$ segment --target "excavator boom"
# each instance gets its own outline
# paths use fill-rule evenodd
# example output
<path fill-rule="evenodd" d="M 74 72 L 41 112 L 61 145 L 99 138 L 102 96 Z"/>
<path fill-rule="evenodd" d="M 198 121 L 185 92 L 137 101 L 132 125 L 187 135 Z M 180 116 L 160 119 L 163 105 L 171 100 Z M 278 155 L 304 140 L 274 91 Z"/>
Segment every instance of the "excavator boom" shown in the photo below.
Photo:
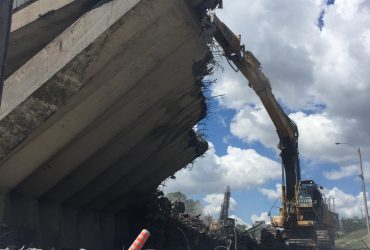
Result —
<path fill-rule="evenodd" d="M 280 140 L 279 147 L 281 150 L 281 155 L 285 171 L 286 183 L 286 197 L 288 201 L 294 199 L 295 188 L 301 177 L 298 156 L 298 130 L 296 124 L 287 116 L 282 108 L 273 94 L 270 82 L 261 70 L 261 64 L 251 52 L 245 50 L 245 46 L 241 45 L 240 38 L 233 33 L 220 19 L 215 15 L 211 18 L 216 29 L 214 36 L 215 39 L 222 48 L 224 52 L 225 57 L 234 64 L 237 68 L 249 81 L 249 85 L 256 92 L 269 115 L 275 127 Z"/>
<path fill-rule="evenodd" d="M 223 49 L 226 57 L 233 62 L 244 76 L 248 79 L 250 87 L 252 87 L 260 98 L 275 126 L 278 134 L 280 138 L 290 138 L 293 140 L 298 136 L 296 126 L 291 124 L 292 122 L 289 117 L 285 114 L 283 110 L 272 93 L 271 85 L 268 79 L 261 70 L 261 64 L 253 54 L 248 51 L 246 53 L 244 45 L 241 45 L 240 38 L 233 33 L 225 24 L 221 22 L 217 16 L 214 16 L 213 22 L 217 28 L 214 37 L 219 44 Z"/>

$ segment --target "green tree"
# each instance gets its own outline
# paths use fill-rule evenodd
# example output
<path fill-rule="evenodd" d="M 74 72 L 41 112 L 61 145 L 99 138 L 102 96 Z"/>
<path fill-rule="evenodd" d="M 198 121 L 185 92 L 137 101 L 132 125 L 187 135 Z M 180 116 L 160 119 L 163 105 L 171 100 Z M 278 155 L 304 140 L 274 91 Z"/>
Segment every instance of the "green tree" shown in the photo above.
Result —
<path fill-rule="evenodd" d="M 188 213 L 192 215 L 202 215 L 203 213 L 203 207 L 200 201 L 198 200 L 188 199 L 185 194 L 184 194 L 180 192 L 172 192 L 174 193 L 169 193 L 166 195 L 169 200 L 172 201 L 180 201 L 184 203 L 185 205 L 185 209 L 186 213 Z"/>
<path fill-rule="evenodd" d="M 341 221 L 341 227 L 343 232 L 347 234 L 354 231 L 361 229 L 366 228 L 366 225 L 363 220 L 356 218 L 348 218 L 346 219 L 342 218 Z"/>
<path fill-rule="evenodd" d="M 248 230 L 248 226 L 244 224 L 236 224 L 236 228 L 242 232 L 246 232 Z"/>

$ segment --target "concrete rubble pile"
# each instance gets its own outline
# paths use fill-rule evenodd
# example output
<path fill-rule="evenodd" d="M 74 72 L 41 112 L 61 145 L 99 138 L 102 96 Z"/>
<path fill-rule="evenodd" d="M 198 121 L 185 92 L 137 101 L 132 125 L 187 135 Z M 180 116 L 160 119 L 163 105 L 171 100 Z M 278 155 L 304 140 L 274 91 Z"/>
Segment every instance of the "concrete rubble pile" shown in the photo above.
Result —
<path fill-rule="evenodd" d="M 135 218 L 137 227 L 133 231 L 131 238 L 132 240 L 137 232 L 138 234 L 142 228 L 148 229 L 151 233 L 149 240 L 145 246 L 148 249 L 175 250 L 212 250 L 218 247 L 224 248 L 234 249 L 234 243 L 230 244 L 231 242 L 227 236 L 221 231 L 211 231 L 202 219 L 200 215 L 196 216 L 185 213 L 183 202 L 171 202 L 164 196 L 162 192 L 158 192 L 151 197 L 145 207 L 137 210 Z M 255 241 L 246 234 L 237 232 L 237 249 L 251 250 L 258 249 Z"/>

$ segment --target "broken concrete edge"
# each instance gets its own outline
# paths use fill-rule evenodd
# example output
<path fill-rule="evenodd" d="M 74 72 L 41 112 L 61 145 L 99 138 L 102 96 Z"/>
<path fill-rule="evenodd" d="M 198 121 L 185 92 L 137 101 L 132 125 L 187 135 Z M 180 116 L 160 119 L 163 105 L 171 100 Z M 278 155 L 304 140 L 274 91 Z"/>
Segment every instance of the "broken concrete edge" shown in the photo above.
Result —
<path fill-rule="evenodd" d="M 28 137 L 32 132 L 52 115 L 60 106 L 64 105 L 73 94 L 81 88 L 81 84 L 72 82 L 67 86 L 48 83 L 42 88 L 36 89 L 34 93 L 32 94 L 0 121 L 4 126 L 2 127 L 15 128 L 19 128 L 13 132 L 17 132 L 18 136 L 17 141 L 13 141 L 12 145 L 7 144 L 2 146 L 3 148 L 0 156 L 0 160 L 4 160 L 5 156 L 7 155 Z M 211 51 L 209 51 L 204 59 L 194 63 L 193 70 L 193 74 L 195 78 L 195 83 L 203 87 L 204 87 L 203 78 L 211 73 L 208 66 L 213 60 Z M 203 120 L 207 113 L 207 105 L 203 93 L 197 93 L 203 98 L 201 109 L 202 111 L 199 120 Z M 41 112 L 37 112 L 38 116 L 30 118 L 26 107 L 30 105 L 32 106 L 37 110 L 45 109 Z M 196 7 L 196 13 L 200 12 L 205 13 L 203 4 L 202 7 Z M 22 127 L 18 124 L 29 124 L 23 127 L 22 131 L 18 131 Z M 62 70 L 69 67 L 67 63 Z M 56 92 L 60 93 L 60 96 L 55 96 Z M 199 18 L 198 21 L 201 22 L 202 18 Z M 48 98 L 48 96 L 53 96 L 53 98 Z M 42 103 L 42 105 L 36 104 L 40 102 Z M 205 40 L 210 39 L 207 36 Z M 17 122 L 18 118 L 22 119 Z"/>

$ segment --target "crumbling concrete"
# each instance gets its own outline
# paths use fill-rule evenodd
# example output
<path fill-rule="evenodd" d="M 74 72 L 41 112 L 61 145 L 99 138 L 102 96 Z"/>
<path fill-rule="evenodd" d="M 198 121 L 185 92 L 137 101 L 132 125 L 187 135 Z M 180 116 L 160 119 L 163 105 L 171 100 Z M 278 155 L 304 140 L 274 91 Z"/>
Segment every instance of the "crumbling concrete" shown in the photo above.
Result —
<path fill-rule="evenodd" d="M 92 1 L 86 0 L 70 2 L 62 1 L 49 18 L 41 17 L 14 30 L 9 62 L 10 67 L 9 76 L 6 80 L 3 101 L 0 112 L 0 188 L 0 220 L 17 231 L 20 242 L 48 249 L 52 247 L 70 249 L 84 248 L 91 249 L 109 249 L 117 246 L 124 231 L 136 222 L 130 220 L 133 207 L 145 204 L 149 196 L 162 181 L 207 151 L 207 144 L 191 128 L 206 115 L 206 105 L 202 90 L 201 78 L 207 73 L 205 57 L 209 55 L 209 51 L 200 31 L 200 19 L 208 7 L 216 5 L 218 1 L 182 0 L 132 0 Z M 42 27 L 46 34 L 28 44 L 24 42 L 14 42 L 16 38 L 36 36 Z M 20 58 L 26 58 L 27 62 L 19 66 Z M 204 70 L 193 70 L 193 65 Z M 60 26 L 54 27 L 56 21 Z"/>
<path fill-rule="evenodd" d="M 131 223 L 132 227 L 127 230 L 132 233 L 127 236 L 129 240 L 133 240 L 136 234 L 143 228 L 147 228 L 152 234 L 145 247 L 149 249 L 175 250 L 186 250 L 190 249 L 195 250 L 214 249 L 236 249 L 251 250 L 258 249 L 257 242 L 246 234 L 243 234 L 236 229 L 232 230 L 232 234 L 228 235 L 225 230 L 215 231 L 211 231 L 209 227 L 201 220 L 200 215 L 195 216 L 185 213 L 176 209 L 172 206 L 168 199 L 162 196 L 158 197 L 152 196 L 147 202 L 145 206 L 141 206 L 132 216 L 136 223 Z M 125 241 L 121 239 L 120 243 L 124 245 Z M 235 236 L 237 240 L 237 246 L 235 247 Z"/>

